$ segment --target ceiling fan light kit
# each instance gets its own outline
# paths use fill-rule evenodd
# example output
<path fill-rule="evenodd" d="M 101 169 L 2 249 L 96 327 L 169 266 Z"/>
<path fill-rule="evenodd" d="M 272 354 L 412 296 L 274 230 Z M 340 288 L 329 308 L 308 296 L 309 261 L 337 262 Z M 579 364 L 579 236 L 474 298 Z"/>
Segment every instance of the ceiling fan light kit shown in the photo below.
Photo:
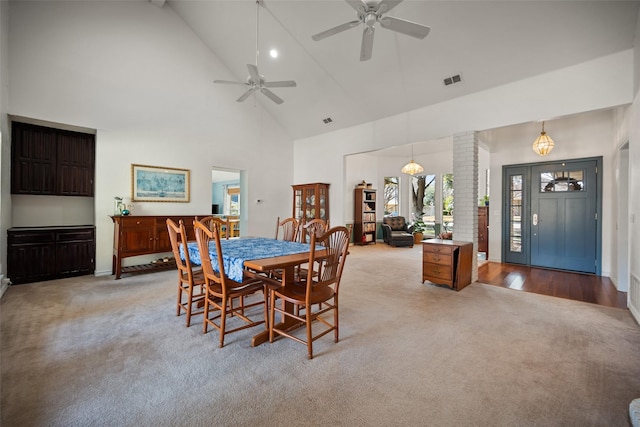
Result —
<path fill-rule="evenodd" d="M 372 4 L 363 0 L 344 0 L 356 11 L 358 19 L 342 24 L 319 33 L 312 36 L 313 41 L 318 41 L 364 23 L 364 27 L 361 45 L 360 60 L 363 61 L 369 60 L 372 56 L 374 35 L 375 35 L 375 24 L 379 23 L 382 28 L 387 29 L 420 39 L 424 39 L 430 33 L 430 27 L 403 19 L 383 15 L 388 12 L 398 5 L 403 0 L 382 0 L 376 4 Z"/>

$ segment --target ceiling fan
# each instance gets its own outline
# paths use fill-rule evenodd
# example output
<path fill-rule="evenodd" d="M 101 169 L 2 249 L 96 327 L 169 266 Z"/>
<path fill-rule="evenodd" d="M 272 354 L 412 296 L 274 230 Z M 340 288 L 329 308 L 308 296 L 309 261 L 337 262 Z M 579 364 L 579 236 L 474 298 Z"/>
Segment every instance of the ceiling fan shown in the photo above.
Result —
<path fill-rule="evenodd" d="M 330 36 L 355 27 L 361 24 L 365 24 L 362 40 L 360 58 L 361 61 L 365 61 L 371 58 L 372 54 L 374 36 L 375 30 L 374 26 L 376 22 L 380 23 L 381 27 L 420 39 L 424 39 L 430 31 L 430 27 L 402 19 L 383 15 L 403 1 L 401 0 L 382 0 L 377 3 L 365 0 L 345 0 L 357 13 L 358 19 L 337 26 L 312 36 L 313 40 L 318 41 Z"/>
<path fill-rule="evenodd" d="M 269 82 L 265 80 L 264 76 L 260 75 L 258 68 L 259 45 L 258 41 L 259 35 L 259 11 L 262 0 L 256 0 L 256 58 L 256 65 L 251 64 L 247 64 L 249 75 L 246 82 L 231 81 L 225 80 L 214 80 L 214 83 L 233 84 L 247 86 L 248 88 L 237 100 L 237 102 L 241 102 L 248 98 L 253 92 L 260 92 L 277 104 L 281 104 L 285 102 L 268 88 L 287 87 L 296 87 L 296 82 L 291 80 L 283 81 L 277 81 Z"/>

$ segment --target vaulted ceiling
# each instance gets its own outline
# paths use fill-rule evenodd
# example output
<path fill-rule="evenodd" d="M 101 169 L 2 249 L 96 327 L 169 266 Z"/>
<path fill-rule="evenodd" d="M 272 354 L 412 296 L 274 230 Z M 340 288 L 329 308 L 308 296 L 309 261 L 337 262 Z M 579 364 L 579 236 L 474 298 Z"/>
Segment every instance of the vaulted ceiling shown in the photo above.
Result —
<path fill-rule="evenodd" d="M 256 64 L 256 44 L 258 40 L 258 68 L 266 81 L 295 80 L 298 87 L 270 89 L 285 101 L 279 105 L 260 94 L 251 95 L 245 102 L 250 109 L 252 103 L 260 103 L 295 138 L 303 138 L 367 122 L 490 88 L 632 48 L 640 1 L 402 1 L 388 15 L 427 25 L 432 29 L 423 41 L 376 26 L 372 59 L 360 62 L 360 48 L 363 29 L 361 25 L 319 41 L 312 40 L 312 35 L 358 18 L 355 11 L 345 0 L 264 0 L 259 7 L 255 0 L 203 1 L 170 0 L 161 4 L 174 10 L 228 68 L 228 73 L 211 76 L 211 85 L 214 79 L 247 81 L 247 64 Z M 245 90 L 243 86 L 215 84 L 222 98 L 233 104 Z M 443 79 L 460 74 L 462 82 L 446 86 Z M 275 48 L 280 55 L 274 59 L 268 53 Z M 255 34 L 259 12 L 259 38 Z"/>

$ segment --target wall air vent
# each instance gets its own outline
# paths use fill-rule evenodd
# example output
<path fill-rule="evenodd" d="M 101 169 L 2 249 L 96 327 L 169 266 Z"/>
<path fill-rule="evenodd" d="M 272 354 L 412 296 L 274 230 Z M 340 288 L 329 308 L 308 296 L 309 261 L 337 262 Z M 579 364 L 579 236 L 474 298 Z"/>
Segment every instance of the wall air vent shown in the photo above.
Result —
<path fill-rule="evenodd" d="M 328 124 L 332 122 L 333 120 L 329 117 L 324 119 L 323 118 L 323 122 L 326 124 Z"/>
<path fill-rule="evenodd" d="M 444 86 L 448 86 L 456 83 L 460 83 L 462 80 L 461 75 L 459 74 L 443 79 Z"/>

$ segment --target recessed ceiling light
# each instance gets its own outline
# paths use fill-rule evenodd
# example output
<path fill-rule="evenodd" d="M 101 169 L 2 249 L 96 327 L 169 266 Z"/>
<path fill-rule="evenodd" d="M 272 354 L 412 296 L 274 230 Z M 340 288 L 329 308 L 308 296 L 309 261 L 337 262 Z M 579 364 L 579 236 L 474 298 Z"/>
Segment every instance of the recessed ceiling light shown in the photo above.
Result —
<path fill-rule="evenodd" d="M 272 58 L 276 58 L 278 57 L 278 53 L 277 49 L 271 49 L 269 53 Z"/>

